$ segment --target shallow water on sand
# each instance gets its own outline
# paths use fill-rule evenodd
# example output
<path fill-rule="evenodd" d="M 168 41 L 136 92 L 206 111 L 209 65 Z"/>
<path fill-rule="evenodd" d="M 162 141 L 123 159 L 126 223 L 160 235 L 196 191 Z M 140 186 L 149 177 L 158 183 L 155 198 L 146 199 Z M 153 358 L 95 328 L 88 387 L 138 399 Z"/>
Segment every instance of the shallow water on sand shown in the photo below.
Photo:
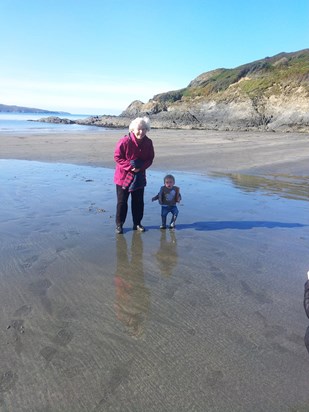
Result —
<path fill-rule="evenodd" d="M 273 184 L 275 177 L 266 177 L 260 184 L 253 178 L 223 176 L 214 177 L 182 173 L 175 174 L 182 196 L 176 230 L 158 230 L 160 222 L 160 205 L 150 200 L 158 191 L 165 173 L 149 171 L 145 199 L 144 234 L 133 231 L 130 213 L 122 235 L 115 235 L 115 190 L 113 182 L 113 170 L 69 165 L 7 160 L 0 160 L 2 199 L 0 206 L 0 270 L 2 314 L 0 324 L 0 409 L 14 411 L 42 410 L 61 411 L 206 411 L 269 411 L 304 410 L 308 407 L 307 385 L 309 361 L 303 338 L 308 323 L 302 305 L 305 274 L 309 268 L 309 206 L 306 183 L 293 177 L 293 189 L 290 183 Z"/>

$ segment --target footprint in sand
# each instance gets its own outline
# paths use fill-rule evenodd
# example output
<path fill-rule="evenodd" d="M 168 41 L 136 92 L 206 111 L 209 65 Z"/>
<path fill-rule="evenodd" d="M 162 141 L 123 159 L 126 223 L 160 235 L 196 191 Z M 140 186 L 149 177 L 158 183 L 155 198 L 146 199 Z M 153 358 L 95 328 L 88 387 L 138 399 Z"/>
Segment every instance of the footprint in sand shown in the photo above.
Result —
<path fill-rule="evenodd" d="M 68 329 L 60 329 L 57 334 L 53 339 L 53 343 L 60 346 L 66 346 L 73 338 L 74 334 Z"/>
<path fill-rule="evenodd" d="M 36 296 L 40 297 L 41 303 L 45 310 L 50 314 L 52 314 L 52 305 L 50 301 L 47 296 L 48 289 L 52 286 L 52 283 L 47 279 L 41 279 L 35 282 L 34 282 L 29 285 L 29 290 Z"/>
<path fill-rule="evenodd" d="M 24 320 L 18 319 L 16 320 L 12 320 L 7 328 L 8 329 L 12 328 L 18 332 L 20 333 L 24 333 Z"/>
<path fill-rule="evenodd" d="M 101 398 L 93 410 L 93 412 L 97 412 L 102 411 L 111 396 L 113 396 L 117 390 L 119 386 L 124 384 L 128 379 L 130 375 L 131 369 L 134 360 L 129 360 L 120 364 L 110 371 L 110 375 L 103 385 L 102 384 L 101 393 L 102 393 Z"/>
<path fill-rule="evenodd" d="M 24 269 L 28 269 L 32 267 L 32 266 L 39 258 L 39 256 L 35 255 L 36 256 L 27 257 L 29 258 L 25 259 L 23 263 L 21 263 L 21 267 Z"/>
<path fill-rule="evenodd" d="M 264 304 L 268 303 L 272 303 L 272 299 L 271 298 L 267 296 L 266 292 L 262 291 L 256 291 L 252 290 L 250 286 L 244 281 L 240 281 L 241 286 L 244 294 L 253 298 L 259 303 Z"/>
<path fill-rule="evenodd" d="M 274 339 L 279 338 L 283 341 L 284 340 L 300 346 L 303 346 L 303 337 L 300 335 L 295 333 L 291 333 L 289 334 L 287 329 L 280 325 L 273 324 L 271 325 L 268 323 L 266 317 L 258 311 L 256 311 L 255 314 L 259 320 L 261 320 L 262 323 L 265 329 L 263 333 L 263 337 L 264 336 L 268 339 Z"/>
<path fill-rule="evenodd" d="M 46 347 L 44 347 L 40 352 L 41 355 L 48 363 L 52 361 L 53 357 L 56 355 L 57 351 L 58 350 L 52 347 L 48 346 Z"/>
<path fill-rule="evenodd" d="M 14 348 L 17 354 L 19 355 L 21 354 L 23 345 L 22 344 L 21 335 L 25 333 L 24 324 L 24 320 L 19 319 L 17 320 L 12 320 L 8 326 L 7 325 L 7 330 L 12 330 L 13 334 L 12 339 L 12 345 Z"/>
<path fill-rule="evenodd" d="M 83 360 L 79 359 L 79 356 L 75 356 L 69 353 L 59 351 L 55 348 L 48 346 L 43 348 L 40 352 L 41 356 L 47 361 L 47 365 L 51 364 L 54 367 L 59 371 L 60 375 L 69 378 L 73 378 L 73 377 L 81 374 L 84 368 L 84 364 Z"/>
<path fill-rule="evenodd" d="M 23 305 L 14 312 L 14 317 L 26 316 L 30 314 L 32 310 L 32 307 L 27 305 Z"/>
<path fill-rule="evenodd" d="M 8 392 L 8 391 L 14 387 L 18 378 L 17 374 L 10 370 L 7 370 L 0 375 L 0 393 Z"/>
<path fill-rule="evenodd" d="M 74 376 L 74 375 L 80 373 L 76 371 L 81 369 L 75 365 L 71 368 L 71 366 L 65 367 L 63 358 L 62 357 L 66 354 L 61 354 L 57 348 L 50 346 L 45 346 L 40 352 L 41 356 L 46 360 L 47 364 L 51 363 L 55 366 L 60 368 L 64 375 L 70 375 Z M 68 329 L 63 328 L 59 330 L 55 337 L 51 341 L 56 345 L 62 347 L 66 346 L 73 338 L 74 334 Z"/>
<path fill-rule="evenodd" d="M 52 285 L 52 283 L 47 279 L 41 279 L 37 281 L 30 284 L 29 287 L 29 288 L 34 295 L 39 296 L 45 296 L 47 292 L 47 291 Z"/>
<path fill-rule="evenodd" d="M 12 344 L 17 354 L 20 354 L 22 351 L 22 346 L 23 348 L 21 335 L 24 334 L 25 330 L 24 324 L 24 320 L 20 319 L 12 319 L 7 327 L 7 330 L 9 330 L 13 331 L 13 340 Z M 27 305 L 23 305 L 14 312 L 14 317 L 17 317 L 26 316 L 30 314 L 32 310 L 32 307 Z"/>

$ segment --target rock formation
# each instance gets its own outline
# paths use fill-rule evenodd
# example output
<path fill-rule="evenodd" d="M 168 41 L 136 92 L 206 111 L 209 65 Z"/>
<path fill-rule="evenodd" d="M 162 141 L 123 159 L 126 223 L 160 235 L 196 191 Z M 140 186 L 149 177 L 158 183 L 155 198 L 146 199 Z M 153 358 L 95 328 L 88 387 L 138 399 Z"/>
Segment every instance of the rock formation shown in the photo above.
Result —
<path fill-rule="evenodd" d="M 188 86 L 182 89 L 156 95 L 146 103 L 139 101 L 134 101 L 118 116 L 97 116 L 76 122 L 80 124 L 88 124 L 106 127 L 122 127 L 127 128 L 131 120 L 138 116 L 149 116 L 153 128 L 211 129 L 216 130 L 232 130 L 290 131 L 309 132 L 309 48 L 298 52 L 288 53 L 281 53 L 275 56 L 266 58 L 231 69 L 219 69 L 203 73 L 190 82 Z"/>

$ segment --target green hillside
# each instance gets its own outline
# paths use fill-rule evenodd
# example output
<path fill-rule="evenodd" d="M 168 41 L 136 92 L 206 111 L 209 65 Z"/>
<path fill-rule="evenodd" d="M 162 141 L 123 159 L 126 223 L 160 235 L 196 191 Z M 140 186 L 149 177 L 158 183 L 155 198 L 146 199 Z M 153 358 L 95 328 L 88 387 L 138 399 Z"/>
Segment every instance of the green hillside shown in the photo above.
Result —
<path fill-rule="evenodd" d="M 262 95 L 271 95 L 282 92 L 282 88 L 289 87 L 294 88 L 301 85 L 306 88 L 309 97 L 309 48 L 301 51 L 293 53 L 281 53 L 272 57 L 263 59 L 231 69 L 218 69 L 211 72 L 204 73 L 192 81 L 186 88 L 154 96 L 153 100 L 159 101 L 162 103 L 169 104 L 179 100 L 187 101 L 201 97 L 206 98 L 215 98 L 217 101 L 221 93 L 226 100 L 230 86 L 237 86 L 239 93 L 249 95 L 250 98 L 258 97 Z"/>

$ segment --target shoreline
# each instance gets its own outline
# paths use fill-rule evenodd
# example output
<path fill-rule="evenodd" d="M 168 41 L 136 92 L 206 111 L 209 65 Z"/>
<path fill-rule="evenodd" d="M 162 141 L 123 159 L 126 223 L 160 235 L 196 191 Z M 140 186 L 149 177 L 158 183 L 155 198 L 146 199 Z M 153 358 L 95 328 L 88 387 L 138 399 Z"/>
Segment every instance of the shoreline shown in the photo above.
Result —
<path fill-rule="evenodd" d="M 275 174 L 299 176 L 308 176 L 309 150 L 309 135 L 302 133 L 278 133 L 226 132 L 190 130 L 164 130 L 152 129 L 148 135 L 153 141 L 156 155 L 152 166 L 152 170 L 165 170 L 188 171 L 203 173 L 223 172 L 230 173 L 240 173 L 258 175 L 271 175 Z M 80 165 L 95 166 L 114 168 L 113 152 L 117 141 L 128 131 L 118 130 L 101 131 L 94 132 L 60 133 L 28 133 L 0 134 L 0 159 L 35 160 L 45 162 L 56 162 Z"/>

